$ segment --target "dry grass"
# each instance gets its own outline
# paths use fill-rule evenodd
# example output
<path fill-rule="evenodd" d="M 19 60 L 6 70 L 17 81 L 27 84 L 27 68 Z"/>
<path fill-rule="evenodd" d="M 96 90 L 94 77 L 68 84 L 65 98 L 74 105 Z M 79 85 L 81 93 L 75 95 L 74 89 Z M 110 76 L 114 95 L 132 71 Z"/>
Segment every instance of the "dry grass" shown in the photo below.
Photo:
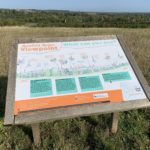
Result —
<path fill-rule="evenodd" d="M 73 149 L 75 150 L 80 149 L 122 149 L 150 149 L 150 124 L 149 109 L 144 109 L 146 110 L 132 111 L 126 113 L 122 113 L 120 124 L 120 128 L 116 136 L 108 135 L 108 122 L 110 122 L 110 115 L 87 117 L 82 118 L 70 119 L 63 121 L 57 121 L 52 123 L 48 123 L 42 124 L 42 143 L 39 149 L 64 149 L 62 150 Z M 16 39 L 26 37 L 26 38 L 59 37 L 74 36 L 99 35 L 116 34 L 123 35 L 125 41 L 130 48 L 137 62 L 149 83 L 150 83 L 150 64 L 149 66 L 150 58 L 150 29 L 136 29 L 100 28 L 39 28 L 17 27 L 1 27 L 0 30 L 0 100 L 1 104 L 0 109 L 1 116 L 0 127 L 0 149 L 37 149 L 32 143 L 31 131 L 29 127 L 3 127 L 3 118 L 5 98 L 7 78 L 9 55 L 11 45 L 15 38 Z"/>
<path fill-rule="evenodd" d="M 13 39 L 24 38 L 38 38 L 45 37 L 43 38 L 50 37 L 56 37 L 77 36 L 98 35 L 116 34 L 123 35 L 125 41 L 131 49 L 136 59 L 142 70 L 147 72 L 148 66 L 148 65 L 150 58 L 150 54 L 149 50 L 150 46 L 150 29 L 130 29 L 110 28 L 38 28 L 18 27 L 0 27 L 0 76 L 5 75 L 7 75 L 8 65 L 8 56 L 10 49 L 11 43 L 15 40 Z"/>

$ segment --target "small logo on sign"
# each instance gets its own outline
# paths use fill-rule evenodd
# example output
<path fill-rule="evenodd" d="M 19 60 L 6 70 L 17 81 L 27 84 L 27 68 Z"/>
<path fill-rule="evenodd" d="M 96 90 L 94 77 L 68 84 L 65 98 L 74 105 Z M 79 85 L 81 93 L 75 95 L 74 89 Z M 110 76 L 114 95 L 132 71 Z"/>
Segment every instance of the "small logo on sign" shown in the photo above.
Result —
<path fill-rule="evenodd" d="M 98 94 L 93 94 L 93 98 L 95 99 L 104 98 L 108 98 L 108 93 L 100 93 Z"/>
<path fill-rule="evenodd" d="M 141 92 L 141 88 L 140 87 L 136 87 L 135 90 L 137 92 Z"/>

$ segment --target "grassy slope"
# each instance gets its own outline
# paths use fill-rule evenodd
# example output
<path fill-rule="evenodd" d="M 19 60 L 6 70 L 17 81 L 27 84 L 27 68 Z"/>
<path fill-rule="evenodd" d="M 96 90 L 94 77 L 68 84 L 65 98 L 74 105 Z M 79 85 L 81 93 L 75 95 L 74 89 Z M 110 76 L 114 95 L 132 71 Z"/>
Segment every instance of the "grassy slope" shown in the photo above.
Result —
<path fill-rule="evenodd" d="M 118 29 L 84 28 L 37 28 L 15 27 L 4 27 L 0 29 L 0 149 L 19 149 L 17 150 L 26 149 L 41 149 L 70 150 L 109 149 L 119 149 L 123 150 L 130 149 L 150 149 L 150 109 L 144 109 L 136 111 L 132 111 L 121 113 L 121 118 L 119 124 L 119 130 L 116 136 L 109 134 L 109 129 L 111 118 L 111 114 L 105 115 L 95 116 L 78 118 L 52 122 L 46 123 L 41 123 L 41 134 L 42 142 L 39 148 L 35 147 L 32 141 L 32 134 L 31 130 L 29 126 L 5 127 L 3 126 L 4 108 L 6 89 L 7 78 L 8 64 L 9 59 L 8 57 L 12 41 L 20 37 L 29 37 L 27 38 L 36 37 L 73 36 L 88 35 L 118 34 L 123 35 L 125 41 L 131 49 L 132 52 L 137 62 L 144 74 L 144 75 L 150 84 L 150 64 L 149 66 L 150 58 L 150 29 Z"/>

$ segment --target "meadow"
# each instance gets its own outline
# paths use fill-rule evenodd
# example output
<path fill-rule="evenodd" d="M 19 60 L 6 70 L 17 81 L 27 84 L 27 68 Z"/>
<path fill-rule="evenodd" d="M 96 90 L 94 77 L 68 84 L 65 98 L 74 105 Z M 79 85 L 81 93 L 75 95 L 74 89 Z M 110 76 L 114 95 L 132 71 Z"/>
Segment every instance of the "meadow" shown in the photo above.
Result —
<path fill-rule="evenodd" d="M 9 55 L 13 41 L 19 38 L 36 38 L 76 36 L 99 35 L 117 34 L 123 36 L 126 43 L 130 49 L 138 64 L 149 84 L 150 84 L 150 29 L 135 29 L 113 28 L 51 28 L 13 27 L 0 27 L 0 150 L 28 150 L 33 149 L 46 150 L 50 149 L 55 150 L 118 150 L 150 150 L 150 108 L 145 109 L 135 110 L 120 113 L 119 127 L 118 131 L 116 135 L 112 135 L 109 131 L 111 120 L 111 114 L 101 115 L 97 115 L 86 117 L 80 117 L 72 119 L 61 120 L 50 122 L 45 123 L 41 123 L 41 137 L 42 141 L 40 146 L 36 147 L 33 143 L 32 132 L 30 126 L 3 126 L 4 115 L 5 107 L 5 102 L 7 83 Z"/>

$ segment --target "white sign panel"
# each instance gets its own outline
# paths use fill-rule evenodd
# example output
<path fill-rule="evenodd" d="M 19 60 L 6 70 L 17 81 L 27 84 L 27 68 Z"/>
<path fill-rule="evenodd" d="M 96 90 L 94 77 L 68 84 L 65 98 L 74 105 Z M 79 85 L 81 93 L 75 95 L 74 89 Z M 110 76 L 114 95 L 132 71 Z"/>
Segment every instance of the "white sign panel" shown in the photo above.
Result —
<path fill-rule="evenodd" d="M 54 98 L 58 98 L 55 105 L 51 106 L 59 106 L 76 104 L 80 104 L 88 102 L 96 102 L 101 100 L 104 101 L 116 102 L 127 101 L 145 99 L 146 96 L 124 52 L 117 39 L 108 39 L 106 40 L 78 41 L 68 42 L 35 43 L 18 44 L 17 72 L 16 85 L 16 93 L 15 98 L 16 102 L 20 102 L 35 101 L 41 102 L 43 97 L 43 104 L 44 103 L 48 102 L 44 100 L 49 100 L 49 102 L 55 101 Z M 67 101 L 68 98 L 72 99 Z M 40 108 L 45 106 L 39 106 Z M 64 99 L 64 103 L 62 102 Z"/>

